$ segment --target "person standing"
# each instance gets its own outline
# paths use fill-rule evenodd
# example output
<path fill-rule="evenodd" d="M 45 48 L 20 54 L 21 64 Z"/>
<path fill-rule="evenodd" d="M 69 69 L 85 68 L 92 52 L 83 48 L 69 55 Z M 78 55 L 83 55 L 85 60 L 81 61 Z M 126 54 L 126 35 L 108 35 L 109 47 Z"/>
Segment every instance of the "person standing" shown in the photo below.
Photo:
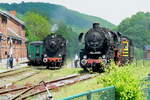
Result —
<path fill-rule="evenodd" d="M 9 64 L 10 62 L 10 68 L 13 68 L 13 56 L 11 55 L 9 61 L 10 59 Z"/>
<path fill-rule="evenodd" d="M 11 55 L 7 54 L 7 70 L 10 66 L 10 56 Z"/>

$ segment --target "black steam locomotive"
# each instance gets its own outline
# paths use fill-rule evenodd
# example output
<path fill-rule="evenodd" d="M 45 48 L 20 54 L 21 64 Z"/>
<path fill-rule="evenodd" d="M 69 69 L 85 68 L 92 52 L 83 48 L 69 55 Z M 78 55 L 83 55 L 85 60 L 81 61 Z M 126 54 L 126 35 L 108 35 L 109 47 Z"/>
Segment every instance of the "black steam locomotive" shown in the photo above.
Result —
<path fill-rule="evenodd" d="M 107 29 L 99 26 L 99 23 L 94 23 L 93 26 L 86 34 L 82 33 L 80 34 L 79 39 L 80 42 L 83 41 L 85 46 L 84 49 L 81 49 L 80 56 L 80 66 L 85 70 L 99 71 L 103 71 L 104 67 L 105 67 L 113 60 L 114 60 L 116 64 L 120 66 L 124 65 L 124 64 L 132 61 L 133 57 L 133 46 L 131 40 L 124 36 L 122 36 L 120 32 L 114 32 Z"/>
<path fill-rule="evenodd" d="M 63 36 L 55 34 L 51 34 L 47 36 L 43 41 L 43 54 L 44 58 L 43 56 L 43 61 L 47 67 L 47 68 L 51 67 L 49 68 L 56 68 L 56 67 L 60 68 L 64 63 L 64 62 L 66 55 L 66 48 L 67 42 L 65 38 Z"/>

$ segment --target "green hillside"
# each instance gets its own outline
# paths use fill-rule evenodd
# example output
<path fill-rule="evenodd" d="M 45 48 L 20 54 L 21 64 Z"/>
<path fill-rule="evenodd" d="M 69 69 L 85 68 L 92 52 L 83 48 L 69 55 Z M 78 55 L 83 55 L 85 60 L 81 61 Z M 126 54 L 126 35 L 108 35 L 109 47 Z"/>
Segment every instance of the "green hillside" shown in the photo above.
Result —
<path fill-rule="evenodd" d="M 56 23 L 57 22 L 63 22 L 68 25 L 78 28 L 85 29 L 89 28 L 93 22 L 97 22 L 101 23 L 102 26 L 112 29 L 115 25 L 114 25 L 107 21 L 101 18 L 96 17 L 87 15 L 86 14 L 82 14 L 78 12 L 68 9 L 62 6 L 53 4 L 45 3 L 38 3 L 40 2 L 34 3 L 30 3 L 32 2 L 26 3 L 23 2 L 19 4 L 13 3 L 14 4 L 0 3 L 0 8 L 2 8 L 8 10 L 16 10 L 18 13 L 23 14 L 24 14 L 29 11 L 32 12 L 40 13 L 41 14 L 45 16 L 50 20 Z"/>

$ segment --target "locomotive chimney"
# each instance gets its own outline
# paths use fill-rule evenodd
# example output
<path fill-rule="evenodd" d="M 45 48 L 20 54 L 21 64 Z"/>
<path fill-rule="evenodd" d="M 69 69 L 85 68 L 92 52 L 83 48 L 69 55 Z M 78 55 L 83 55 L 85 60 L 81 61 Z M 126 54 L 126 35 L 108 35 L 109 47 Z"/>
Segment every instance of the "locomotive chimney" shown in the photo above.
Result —
<path fill-rule="evenodd" d="M 99 27 L 99 23 L 93 23 L 93 28 L 98 28 Z"/>

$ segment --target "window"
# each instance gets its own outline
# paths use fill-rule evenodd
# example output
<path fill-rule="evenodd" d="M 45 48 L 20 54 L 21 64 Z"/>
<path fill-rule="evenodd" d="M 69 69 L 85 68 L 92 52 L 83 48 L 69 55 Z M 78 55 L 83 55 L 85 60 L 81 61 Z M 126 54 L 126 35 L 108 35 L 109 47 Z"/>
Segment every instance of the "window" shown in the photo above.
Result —
<path fill-rule="evenodd" d="M 7 41 L 8 44 L 10 39 L 10 38 L 8 36 Z"/>
<path fill-rule="evenodd" d="M 2 23 L 7 23 L 7 17 L 3 16 L 2 17 Z"/>
<path fill-rule="evenodd" d="M 21 40 L 17 40 L 17 44 L 21 45 L 22 43 L 22 41 Z"/>
<path fill-rule="evenodd" d="M 0 36 L 0 43 L 2 40 L 2 36 Z"/>

